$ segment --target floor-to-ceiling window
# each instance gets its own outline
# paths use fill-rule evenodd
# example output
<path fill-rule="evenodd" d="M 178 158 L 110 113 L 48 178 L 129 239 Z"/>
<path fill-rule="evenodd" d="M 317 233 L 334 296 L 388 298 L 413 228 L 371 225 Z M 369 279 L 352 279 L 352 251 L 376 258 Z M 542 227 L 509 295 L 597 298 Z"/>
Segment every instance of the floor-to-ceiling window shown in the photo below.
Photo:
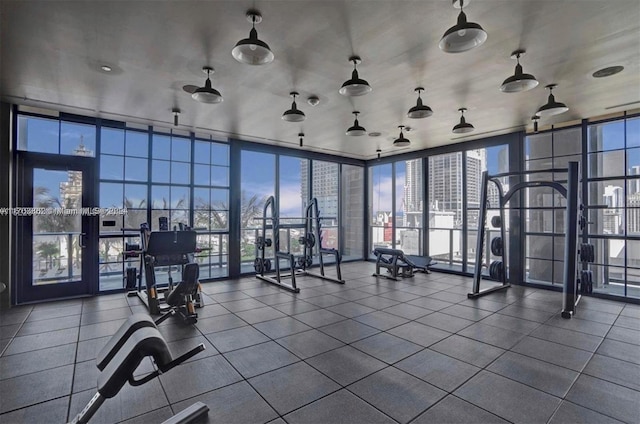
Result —
<path fill-rule="evenodd" d="M 317 199 L 319 214 L 321 221 L 321 228 L 320 235 L 322 248 L 339 249 L 339 224 L 338 220 L 339 212 L 339 164 L 336 163 L 312 160 L 312 178 L 311 182 L 312 192 L 312 197 Z"/>
<path fill-rule="evenodd" d="M 593 124 L 588 126 L 587 159 L 589 223 L 587 227 L 589 242 L 595 245 L 596 260 L 592 267 L 595 292 L 632 297 L 640 297 L 640 117 Z"/>
<path fill-rule="evenodd" d="M 343 260 L 355 260 L 363 258 L 364 238 L 364 218 L 365 214 L 364 193 L 365 186 L 364 181 L 364 167 L 343 164 L 341 176 L 341 218 L 342 254 Z"/>
<path fill-rule="evenodd" d="M 372 252 L 376 247 L 393 248 L 393 221 L 394 217 L 393 208 L 393 183 L 392 164 L 382 164 L 373 166 L 369 168 L 369 211 L 368 215 L 370 236 L 369 256 L 372 257 Z"/>

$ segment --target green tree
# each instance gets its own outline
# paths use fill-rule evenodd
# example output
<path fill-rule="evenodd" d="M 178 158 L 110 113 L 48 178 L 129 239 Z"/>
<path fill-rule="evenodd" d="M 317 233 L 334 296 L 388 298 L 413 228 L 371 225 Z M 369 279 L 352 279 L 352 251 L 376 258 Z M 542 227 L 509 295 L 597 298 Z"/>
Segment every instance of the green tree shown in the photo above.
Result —
<path fill-rule="evenodd" d="M 53 266 L 54 259 L 59 256 L 59 248 L 58 243 L 54 242 L 44 242 L 36 244 L 36 252 L 40 258 L 45 260 L 45 269 L 51 269 Z"/>

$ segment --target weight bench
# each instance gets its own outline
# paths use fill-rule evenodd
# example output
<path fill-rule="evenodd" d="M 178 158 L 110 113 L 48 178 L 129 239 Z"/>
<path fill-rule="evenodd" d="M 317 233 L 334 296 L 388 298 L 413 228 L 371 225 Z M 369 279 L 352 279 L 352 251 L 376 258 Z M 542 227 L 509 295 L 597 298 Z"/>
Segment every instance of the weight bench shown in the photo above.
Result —
<path fill-rule="evenodd" d="M 165 340 L 149 317 L 143 314 L 134 314 L 124 323 L 99 354 L 97 360 L 98 368 L 102 371 L 97 378 L 98 391 L 84 408 L 73 420 L 71 424 L 83 424 L 88 422 L 106 400 L 117 395 L 122 388 L 127 382 L 132 386 L 138 386 L 148 382 L 194 356 L 205 349 L 204 343 L 199 345 L 188 352 L 174 359 Z M 208 407 L 200 401 L 164 422 L 164 424 L 192 422 L 208 412 Z M 134 373 L 143 359 L 151 356 L 158 369 L 138 379 L 134 379 Z"/>
<path fill-rule="evenodd" d="M 428 256 L 405 255 L 403 251 L 399 249 L 381 248 L 376 248 L 373 252 L 376 257 L 376 271 L 372 276 L 389 278 L 397 282 L 399 276 L 404 278 L 413 276 L 416 271 L 430 273 L 429 266 L 434 264 L 432 258 Z M 380 268 L 386 268 L 388 273 L 384 274 L 380 274 Z"/>

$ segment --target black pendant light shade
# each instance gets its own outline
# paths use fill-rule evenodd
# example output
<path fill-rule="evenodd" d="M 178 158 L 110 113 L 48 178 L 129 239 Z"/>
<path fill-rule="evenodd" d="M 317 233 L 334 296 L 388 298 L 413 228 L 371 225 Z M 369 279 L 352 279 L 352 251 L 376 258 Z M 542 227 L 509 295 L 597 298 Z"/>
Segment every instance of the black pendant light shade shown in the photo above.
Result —
<path fill-rule="evenodd" d="M 303 143 L 304 133 L 300 132 L 298 135 L 299 139 L 299 146 L 302 147 L 303 147 Z"/>
<path fill-rule="evenodd" d="M 423 105 L 422 99 L 419 93 L 425 89 L 422 87 L 418 87 L 414 89 L 418 94 L 417 104 L 409 110 L 407 114 L 408 118 L 417 119 L 429 117 L 433 115 L 433 111 L 429 106 Z"/>
<path fill-rule="evenodd" d="M 479 24 L 471 22 L 467 22 L 467 18 L 462 9 L 464 5 L 464 0 L 460 0 L 460 6 L 461 10 L 458 17 L 457 24 L 447 30 L 440 41 L 439 46 L 442 51 L 449 53 L 458 53 L 467 51 L 475 47 L 482 45 L 487 39 L 487 33 Z"/>
<path fill-rule="evenodd" d="M 346 132 L 346 135 L 351 136 L 361 136 L 366 134 L 366 129 L 359 124 L 357 117 L 360 112 L 356 111 L 353 111 L 353 113 L 356 117 L 354 121 L 354 125 L 349 128 Z"/>
<path fill-rule="evenodd" d="M 290 94 L 294 99 L 292 103 L 291 109 L 285 111 L 283 115 L 282 114 L 282 119 L 288 122 L 301 122 L 306 119 L 306 115 L 302 111 L 297 109 L 297 106 L 294 98 L 300 94 L 296 92 L 291 92 Z"/>
<path fill-rule="evenodd" d="M 202 67 L 203 72 L 207 73 L 207 78 L 204 87 L 200 87 L 195 90 L 192 94 L 193 99 L 202 103 L 215 104 L 223 102 L 223 98 L 219 91 L 213 88 L 211 82 L 210 78 L 210 74 L 214 72 L 214 69 L 211 67 Z"/>
<path fill-rule="evenodd" d="M 536 115 L 542 118 L 551 116 L 563 113 L 570 109 L 563 103 L 556 101 L 554 96 L 552 92 L 553 88 L 557 86 L 557 84 L 550 84 L 545 87 L 548 88 L 550 92 L 548 98 L 548 102 L 544 105 L 540 107 L 536 113 Z"/>
<path fill-rule="evenodd" d="M 538 121 L 540 118 L 539 116 L 535 115 L 530 119 L 533 121 L 533 127 L 534 133 L 538 133 L 539 132 L 538 125 Z"/>
<path fill-rule="evenodd" d="M 404 128 L 404 124 L 399 126 L 400 130 L 400 135 L 398 136 L 400 137 L 395 140 L 394 139 L 393 145 L 397 147 L 405 147 L 410 145 L 410 140 L 404 137 L 402 130 Z"/>
<path fill-rule="evenodd" d="M 381 151 L 382 153 L 381 149 L 377 149 L 376 152 L 377 156 L 377 160 L 380 160 L 381 158 Z"/>
<path fill-rule="evenodd" d="M 232 54 L 235 59 L 240 62 L 252 65 L 261 65 L 269 63 L 274 60 L 274 55 L 267 44 L 258 38 L 257 30 L 255 28 L 255 24 L 259 23 L 263 20 L 261 15 L 258 11 L 252 10 L 247 11 L 247 18 L 253 25 L 248 38 L 243 39 L 238 42 L 232 50 Z"/>
<path fill-rule="evenodd" d="M 372 88 L 366 80 L 359 78 L 358 72 L 356 68 L 357 64 L 361 62 L 361 58 L 358 56 L 353 56 L 349 58 L 349 61 L 354 63 L 354 69 L 352 72 L 352 77 L 348 80 L 343 83 L 339 91 L 339 93 L 345 96 L 361 96 L 366 94 L 372 91 Z"/>
<path fill-rule="evenodd" d="M 179 116 L 180 112 L 181 112 L 179 108 L 174 108 L 173 107 L 172 112 L 174 116 L 174 126 L 178 126 L 179 124 Z"/>
<path fill-rule="evenodd" d="M 519 62 L 519 58 L 525 54 L 525 50 L 518 50 L 512 53 L 512 57 L 516 57 L 517 63 L 514 75 L 511 76 L 504 80 L 500 88 L 501 92 L 510 93 L 521 92 L 530 90 L 536 87 L 539 83 L 533 75 L 529 74 L 523 73 L 523 69 Z"/>
<path fill-rule="evenodd" d="M 462 134 L 471 132 L 475 129 L 473 125 L 469 123 L 467 123 L 464 117 L 464 112 L 468 109 L 464 108 L 459 108 L 461 109 L 457 109 L 461 112 L 461 117 L 459 123 L 453 127 L 452 132 L 456 134 Z"/>

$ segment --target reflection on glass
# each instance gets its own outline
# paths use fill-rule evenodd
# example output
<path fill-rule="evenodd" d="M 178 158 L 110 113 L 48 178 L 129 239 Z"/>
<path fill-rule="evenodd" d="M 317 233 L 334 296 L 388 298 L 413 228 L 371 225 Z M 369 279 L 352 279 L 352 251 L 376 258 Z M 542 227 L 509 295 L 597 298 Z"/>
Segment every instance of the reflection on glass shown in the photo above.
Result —
<path fill-rule="evenodd" d="M 58 120 L 49 119 L 20 115 L 17 120 L 18 124 L 17 132 L 18 140 L 18 149 L 27 151 L 49 153 L 59 154 L 59 132 L 60 124 Z"/>

